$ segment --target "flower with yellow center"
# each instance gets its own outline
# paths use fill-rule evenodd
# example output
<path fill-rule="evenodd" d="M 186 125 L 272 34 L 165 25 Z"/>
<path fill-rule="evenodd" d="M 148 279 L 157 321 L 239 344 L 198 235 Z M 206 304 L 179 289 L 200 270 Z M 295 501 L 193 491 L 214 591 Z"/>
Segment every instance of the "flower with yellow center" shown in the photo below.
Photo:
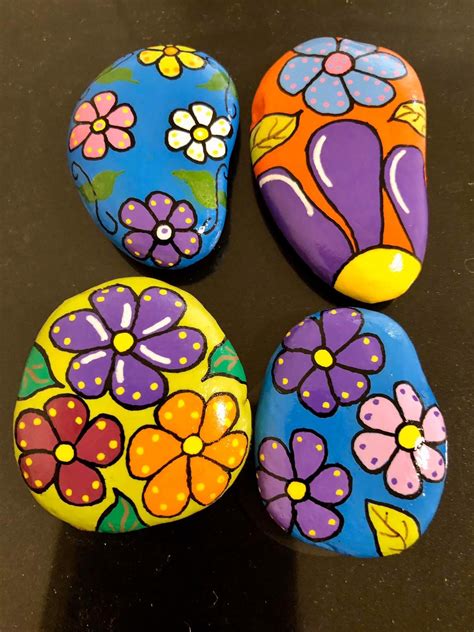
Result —
<path fill-rule="evenodd" d="M 114 349 L 120 353 L 125 353 L 131 349 L 135 343 L 135 339 L 133 335 L 128 332 L 120 332 L 114 335 L 113 341 L 113 345 Z"/>
<path fill-rule="evenodd" d="M 160 45 L 149 47 L 138 54 L 138 59 L 140 63 L 147 66 L 154 64 L 159 72 L 165 77 L 171 79 L 176 79 L 181 75 L 184 67 L 191 70 L 196 70 L 204 67 L 206 61 L 195 52 L 195 49 L 189 47 L 177 45 Z"/>
<path fill-rule="evenodd" d="M 313 357 L 316 364 L 319 368 L 327 369 L 333 366 L 334 362 L 334 358 L 332 353 L 328 349 L 324 348 L 320 348 L 315 352 Z"/>
<path fill-rule="evenodd" d="M 404 424 L 398 432 L 397 439 L 399 445 L 406 450 L 413 450 L 418 448 L 423 442 L 423 436 L 422 432 L 419 427 L 414 424 L 406 423 L 408 424 Z"/>
<path fill-rule="evenodd" d="M 67 443 L 59 443 L 54 451 L 54 455 L 57 461 L 64 463 L 69 463 L 74 460 L 75 456 L 75 449 L 71 444 Z"/>
<path fill-rule="evenodd" d="M 307 486 L 304 482 L 296 480 L 291 480 L 286 488 L 286 492 L 290 499 L 298 501 L 303 499 L 307 492 Z"/>

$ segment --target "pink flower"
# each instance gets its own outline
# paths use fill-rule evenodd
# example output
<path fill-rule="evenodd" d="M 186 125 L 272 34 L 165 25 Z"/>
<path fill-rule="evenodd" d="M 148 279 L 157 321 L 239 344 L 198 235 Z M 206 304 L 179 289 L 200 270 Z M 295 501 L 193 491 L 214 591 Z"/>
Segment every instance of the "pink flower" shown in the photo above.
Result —
<path fill-rule="evenodd" d="M 131 132 L 124 131 L 134 126 L 137 118 L 132 107 L 128 104 L 117 104 L 117 95 L 112 92 L 103 92 L 95 95 L 91 101 L 85 101 L 79 104 L 73 118 L 77 124 L 72 128 L 69 139 L 69 149 L 72 151 L 82 145 L 83 156 L 88 159 L 99 159 L 105 156 L 109 146 L 118 151 L 126 151 L 135 145 L 135 139 Z"/>
<path fill-rule="evenodd" d="M 394 387 L 395 401 L 383 395 L 373 396 L 366 400 L 359 409 L 358 418 L 360 423 L 367 428 L 356 436 L 353 443 L 354 454 L 364 468 L 371 473 L 378 473 L 385 469 L 385 481 L 390 492 L 403 497 L 417 497 L 422 491 L 422 479 L 431 482 L 439 482 L 444 479 L 446 465 L 444 455 L 432 446 L 446 442 L 446 430 L 443 417 L 437 406 L 432 406 L 425 411 L 418 395 L 409 383 L 399 383 Z"/>

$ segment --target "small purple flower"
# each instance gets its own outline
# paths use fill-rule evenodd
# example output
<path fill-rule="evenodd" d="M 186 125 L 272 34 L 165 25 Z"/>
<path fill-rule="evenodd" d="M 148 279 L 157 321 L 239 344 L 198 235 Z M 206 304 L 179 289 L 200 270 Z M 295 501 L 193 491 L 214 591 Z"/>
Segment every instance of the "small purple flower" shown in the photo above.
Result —
<path fill-rule="evenodd" d="M 295 525 L 303 536 L 314 541 L 321 541 L 335 536 L 343 527 L 343 517 L 333 508 L 347 499 L 351 492 L 351 479 L 349 471 L 339 464 L 325 465 L 327 450 L 324 439 L 313 431 L 302 429 L 293 431 L 290 441 L 291 448 L 290 453 L 280 440 L 275 438 L 267 438 L 263 440 L 258 451 L 259 467 L 257 473 L 259 491 L 270 515 L 283 529 L 290 533 Z"/>
<path fill-rule="evenodd" d="M 192 258 L 198 253 L 201 247 L 201 236 L 194 229 L 197 219 L 195 211 L 191 204 L 185 201 L 176 201 L 166 193 L 156 192 L 150 194 L 144 203 L 132 197 L 124 202 L 120 210 L 120 219 L 123 224 L 132 230 L 124 235 L 123 244 L 126 249 L 133 257 L 143 260 L 151 257 L 158 266 L 165 267 L 173 267 L 180 263 L 181 258 Z"/>
<path fill-rule="evenodd" d="M 354 101 L 360 105 L 371 107 L 383 106 L 394 98 L 395 90 L 385 79 L 398 79 L 406 75 L 407 70 L 403 62 L 393 54 L 378 51 L 376 46 L 346 39 L 340 40 L 330 37 L 324 37 L 307 41 L 294 49 L 298 54 L 287 62 L 281 71 L 279 77 L 280 87 L 292 96 L 304 91 L 304 98 L 306 105 L 321 114 L 336 115 L 344 114 L 352 109 Z"/>
<path fill-rule="evenodd" d="M 167 395 L 168 383 L 162 372 L 176 372 L 190 369 L 202 359 L 206 351 L 206 343 L 203 334 L 194 328 L 177 326 L 187 309 L 184 299 L 177 293 L 167 289 L 155 287 L 144 290 L 138 298 L 128 286 L 116 284 L 92 293 L 90 297 L 91 309 L 82 309 L 69 313 L 55 321 L 50 332 L 51 341 L 61 350 L 80 353 L 71 360 L 67 372 L 67 380 L 75 391 L 88 398 L 96 398 L 109 391 L 115 400 L 126 407 L 141 408 L 153 405 Z"/>
<path fill-rule="evenodd" d="M 285 394 L 297 391 L 301 403 L 319 416 L 327 416 L 333 414 L 339 405 L 350 405 L 362 399 L 369 389 L 370 383 L 367 376 L 380 371 L 384 364 L 384 351 L 381 341 L 375 334 L 360 334 L 364 322 L 361 312 L 352 308 L 340 308 L 322 311 L 320 318 L 308 317 L 289 331 L 282 343 L 284 349 L 276 358 L 273 367 L 273 378 L 276 389 Z"/>

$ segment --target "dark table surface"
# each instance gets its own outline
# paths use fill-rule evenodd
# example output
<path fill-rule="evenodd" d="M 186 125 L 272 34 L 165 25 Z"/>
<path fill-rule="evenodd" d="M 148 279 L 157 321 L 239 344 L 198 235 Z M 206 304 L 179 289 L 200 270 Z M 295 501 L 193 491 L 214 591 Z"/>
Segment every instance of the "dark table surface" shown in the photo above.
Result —
<path fill-rule="evenodd" d="M 0 577 L 0 631 L 217 630 L 326 630 L 472 630 L 472 532 L 471 509 L 473 416 L 472 330 L 474 255 L 472 216 L 473 174 L 470 162 L 473 150 L 471 0 L 324 1 L 64 0 L 0 0 L 0 106 L 2 251 L 0 257 L 1 286 Z M 268 359 L 287 328 L 314 310 L 348 302 L 316 280 L 283 243 L 255 196 L 247 147 L 251 100 L 262 74 L 287 49 L 316 35 L 340 35 L 392 48 L 413 63 L 424 85 L 429 111 L 428 166 L 431 221 L 428 253 L 422 275 L 408 294 L 381 309 L 401 323 L 413 340 L 450 430 L 450 467 L 445 494 L 438 515 L 422 540 L 406 554 L 378 561 L 316 555 L 314 550 L 279 536 L 257 500 L 251 463 L 228 493 L 213 507 L 185 521 L 114 538 L 82 533 L 53 519 L 36 504 L 19 477 L 11 451 L 11 417 L 23 364 L 40 324 L 63 299 L 107 279 L 150 272 L 122 256 L 96 229 L 83 208 L 65 164 L 65 136 L 70 113 L 81 92 L 96 74 L 127 51 L 167 41 L 190 44 L 215 56 L 231 73 L 239 90 L 242 116 L 227 227 L 217 253 L 200 266 L 161 277 L 192 292 L 213 314 L 234 343 L 247 371 L 251 403 L 255 407 Z"/>

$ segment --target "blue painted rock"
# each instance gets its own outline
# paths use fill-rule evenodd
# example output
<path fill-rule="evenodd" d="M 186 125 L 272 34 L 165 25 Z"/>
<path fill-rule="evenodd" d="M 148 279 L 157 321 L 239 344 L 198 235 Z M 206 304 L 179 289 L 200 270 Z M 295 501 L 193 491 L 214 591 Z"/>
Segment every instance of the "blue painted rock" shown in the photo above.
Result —
<path fill-rule="evenodd" d="M 446 430 L 444 422 L 410 339 L 398 324 L 383 314 L 361 309 L 339 308 L 312 314 L 289 331 L 270 361 L 258 409 L 255 432 L 258 487 L 268 513 L 287 532 L 302 541 L 341 553 L 363 557 L 386 556 L 402 552 L 414 543 L 429 525 L 436 511 L 443 492 L 447 460 Z"/>
<path fill-rule="evenodd" d="M 370 303 L 396 298 L 408 289 L 420 272 L 426 246 L 428 215 L 424 162 L 425 152 L 426 112 L 422 88 L 414 69 L 399 56 L 386 49 L 345 39 L 322 37 L 305 42 L 282 56 L 263 77 L 253 101 L 250 146 L 254 172 L 264 199 L 276 223 L 290 244 L 315 273 L 327 283 L 348 296 Z"/>
<path fill-rule="evenodd" d="M 235 87 L 226 70 L 211 57 L 188 47 L 169 45 L 151 47 L 126 55 L 100 74 L 84 92 L 73 112 L 68 133 L 68 162 L 83 203 L 99 228 L 123 251 L 133 258 L 153 267 L 182 268 L 197 262 L 211 252 L 218 242 L 225 222 L 228 169 L 239 122 L 239 109 Z"/>

